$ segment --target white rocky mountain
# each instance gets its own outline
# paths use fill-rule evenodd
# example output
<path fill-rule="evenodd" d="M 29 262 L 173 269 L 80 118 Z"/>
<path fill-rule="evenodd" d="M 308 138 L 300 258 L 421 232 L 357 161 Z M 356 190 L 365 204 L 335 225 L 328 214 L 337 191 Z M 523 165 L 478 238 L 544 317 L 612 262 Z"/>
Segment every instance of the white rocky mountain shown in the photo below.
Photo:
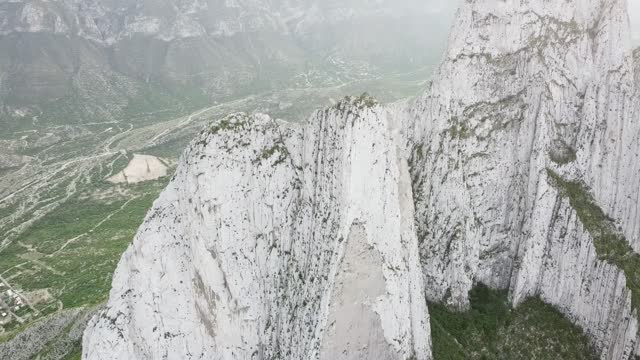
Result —
<path fill-rule="evenodd" d="M 365 108 L 367 100 L 340 103 L 336 108 L 317 113 L 310 127 L 294 128 L 265 116 L 234 115 L 213 126 L 190 150 L 173 183 L 156 204 L 134 246 L 125 256 L 114 281 L 114 298 L 118 298 L 87 333 L 86 353 L 88 358 L 211 358 L 303 358 L 317 356 L 328 359 L 343 358 L 342 350 L 355 350 L 367 359 L 380 353 L 391 359 L 415 354 L 422 358 L 428 357 L 429 325 L 415 232 L 407 162 L 398 151 L 389 128 L 389 114 L 380 106 Z"/>
<path fill-rule="evenodd" d="M 604 359 L 626 359 L 638 352 L 638 284 L 640 237 L 638 218 L 640 102 L 630 42 L 626 0 L 558 2 L 532 1 L 526 3 L 477 1 L 466 4 L 459 12 L 445 63 L 428 93 L 409 107 L 408 136 L 413 147 L 412 160 L 417 227 L 428 298 L 461 308 L 468 306 L 467 293 L 477 281 L 497 288 L 509 288 L 514 305 L 535 294 L 559 309 L 592 336 Z"/>
<path fill-rule="evenodd" d="M 519 1 L 469 0 L 459 10 L 445 59 L 426 93 L 417 99 L 384 107 L 367 96 L 347 99 L 312 116 L 304 126 L 290 125 L 263 115 L 233 115 L 212 125 L 186 151 L 173 181 L 158 200 L 117 269 L 108 307 L 92 321 L 83 338 L 84 359 L 265 359 L 431 359 L 432 353 L 427 300 L 463 310 L 469 306 L 468 293 L 476 283 L 508 290 L 514 307 L 532 295 L 542 298 L 586 332 L 603 360 L 632 359 L 640 355 L 638 309 L 640 302 L 640 228 L 638 208 L 640 181 L 640 54 L 632 52 L 626 0 Z"/>

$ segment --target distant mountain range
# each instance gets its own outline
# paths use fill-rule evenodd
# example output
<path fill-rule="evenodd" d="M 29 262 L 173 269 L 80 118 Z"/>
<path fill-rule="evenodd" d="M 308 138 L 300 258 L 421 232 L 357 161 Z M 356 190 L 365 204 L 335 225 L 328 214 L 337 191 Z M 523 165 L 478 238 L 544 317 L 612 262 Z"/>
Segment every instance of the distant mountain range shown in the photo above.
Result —
<path fill-rule="evenodd" d="M 47 2 L 23 0 L 19 1 L 0 1 L 0 128 L 27 129 L 53 123 L 60 124 L 140 117 L 159 108 L 181 106 L 194 108 L 213 101 L 288 86 L 301 87 L 337 85 L 376 72 L 416 69 L 433 62 L 434 52 L 429 50 L 442 44 L 442 36 L 428 36 L 429 28 L 440 33 L 447 31 L 450 16 L 442 16 L 443 8 L 433 1 L 378 1 L 373 4 L 363 0 L 332 1 L 200 0 L 163 1 L 101 0 L 64 0 Z"/>

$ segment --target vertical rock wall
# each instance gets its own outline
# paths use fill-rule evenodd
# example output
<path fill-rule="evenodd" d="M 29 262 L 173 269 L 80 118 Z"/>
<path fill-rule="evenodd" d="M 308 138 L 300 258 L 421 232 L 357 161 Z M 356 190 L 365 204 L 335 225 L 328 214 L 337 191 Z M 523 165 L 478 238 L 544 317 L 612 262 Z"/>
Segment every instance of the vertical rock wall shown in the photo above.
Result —
<path fill-rule="evenodd" d="M 152 358 L 280 359 L 327 358 L 356 358 L 377 353 L 390 359 L 430 359 L 429 323 L 419 262 L 417 240 L 412 230 L 413 214 L 407 162 L 401 157 L 387 111 L 368 98 L 347 100 L 314 116 L 306 129 L 295 129 L 264 116 L 237 115 L 221 121 L 192 146 L 172 183 L 157 202 L 117 271 L 107 312 L 96 318 L 85 336 L 84 357 L 97 359 Z"/>
<path fill-rule="evenodd" d="M 620 239 L 629 249 L 628 257 L 638 256 L 638 167 L 639 103 L 630 46 L 625 0 L 576 1 L 504 1 L 470 0 L 459 10 L 448 53 L 428 93 L 404 110 L 405 125 L 410 141 L 417 224 L 428 298 L 462 309 L 468 307 L 468 291 L 478 282 L 497 288 L 510 288 L 514 305 L 531 296 L 538 296 L 555 306 L 592 336 L 604 359 L 628 359 L 638 344 L 637 312 L 631 305 L 631 293 L 622 267 L 598 254 L 592 234 L 586 230 L 571 203 L 553 183 L 550 173 L 578 185 L 613 222 L 606 227 L 619 227 Z"/>

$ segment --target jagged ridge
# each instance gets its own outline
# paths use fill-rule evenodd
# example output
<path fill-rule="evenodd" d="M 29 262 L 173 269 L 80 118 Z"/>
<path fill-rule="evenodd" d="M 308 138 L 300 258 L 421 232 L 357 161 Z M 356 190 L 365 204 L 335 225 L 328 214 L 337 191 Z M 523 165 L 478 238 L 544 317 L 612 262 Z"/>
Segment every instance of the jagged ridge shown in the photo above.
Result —
<path fill-rule="evenodd" d="M 234 115 L 213 125 L 188 151 L 172 183 L 155 205 L 130 250 L 126 253 L 115 276 L 111 302 L 107 311 L 89 328 L 84 346 L 86 358 L 222 358 L 372 358 L 430 358 L 429 324 L 415 235 L 407 163 L 399 154 L 387 111 L 367 97 L 349 99 L 316 114 L 305 128 L 296 128 L 262 116 Z M 177 314 L 179 318 L 165 319 L 167 312 Z"/>

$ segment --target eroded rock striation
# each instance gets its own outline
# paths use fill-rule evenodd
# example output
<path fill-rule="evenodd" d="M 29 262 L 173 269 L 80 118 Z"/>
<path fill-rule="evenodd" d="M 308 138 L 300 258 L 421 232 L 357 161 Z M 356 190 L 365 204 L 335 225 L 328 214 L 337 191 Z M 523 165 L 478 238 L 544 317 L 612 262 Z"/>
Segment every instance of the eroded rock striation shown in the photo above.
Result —
<path fill-rule="evenodd" d="M 445 62 L 427 94 L 411 105 L 407 116 L 412 148 L 412 170 L 416 207 L 416 220 L 428 298 L 460 308 L 468 306 L 468 292 L 477 281 L 498 288 L 509 288 L 514 305 L 531 296 L 537 296 L 557 307 L 592 336 L 605 359 L 626 359 L 638 349 L 637 299 L 638 289 L 638 164 L 639 106 L 625 0 L 554 2 L 541 1 L 493 3 L 488 1 L 471 1 L 460 9 Z"/>
<path fill-rule="evenodd" d="M 108 308 L 93 320 L 83 339 L 85 359 L 159 358 L 414 359 L 431 359 L 431 343 L 426 299 L 463 310 L 469 305 L 468 293 L 476 283 L 509 290 L 514 306 L 535 295 L 558 309 L 590 336 L 602 359 L 630 359 L 640 355 L 637 312 L 640 305 L 640 236 L 638 202 L 640 183 L 640 92 L 638 56 L 631 51 L 625 0 L 521 1 L 467 0 L 459 11 L 446 57 L 425 95 L 417 99 L 384 107 L 369 97 L 348 98 L 332 108 L 316 112 L 305 126 L 293 126 L 262 115 L 233 115 L 212 125 L 186 152 L 173 181 L 159 199 L 118 267 Z"/>
<path fill-rule="evenodd" d="M 221 359 L 278 358 L 311 358 L 332 359 L 369 358 L 379 354 L 385 358 L 429 359 L 429 322 L 413 220 L 409 171 L 387 111 L 366 98 L 345 101 L 315 115 L 307 128 L 296 128 L 263 116 L 234 115 L 213 126 L 187 152 L 174 180 L 154 206 L 131 249 L 125 255 L 116 274 L 109 308 L 86 333 L 85 358 L 217 358 Z"/>

